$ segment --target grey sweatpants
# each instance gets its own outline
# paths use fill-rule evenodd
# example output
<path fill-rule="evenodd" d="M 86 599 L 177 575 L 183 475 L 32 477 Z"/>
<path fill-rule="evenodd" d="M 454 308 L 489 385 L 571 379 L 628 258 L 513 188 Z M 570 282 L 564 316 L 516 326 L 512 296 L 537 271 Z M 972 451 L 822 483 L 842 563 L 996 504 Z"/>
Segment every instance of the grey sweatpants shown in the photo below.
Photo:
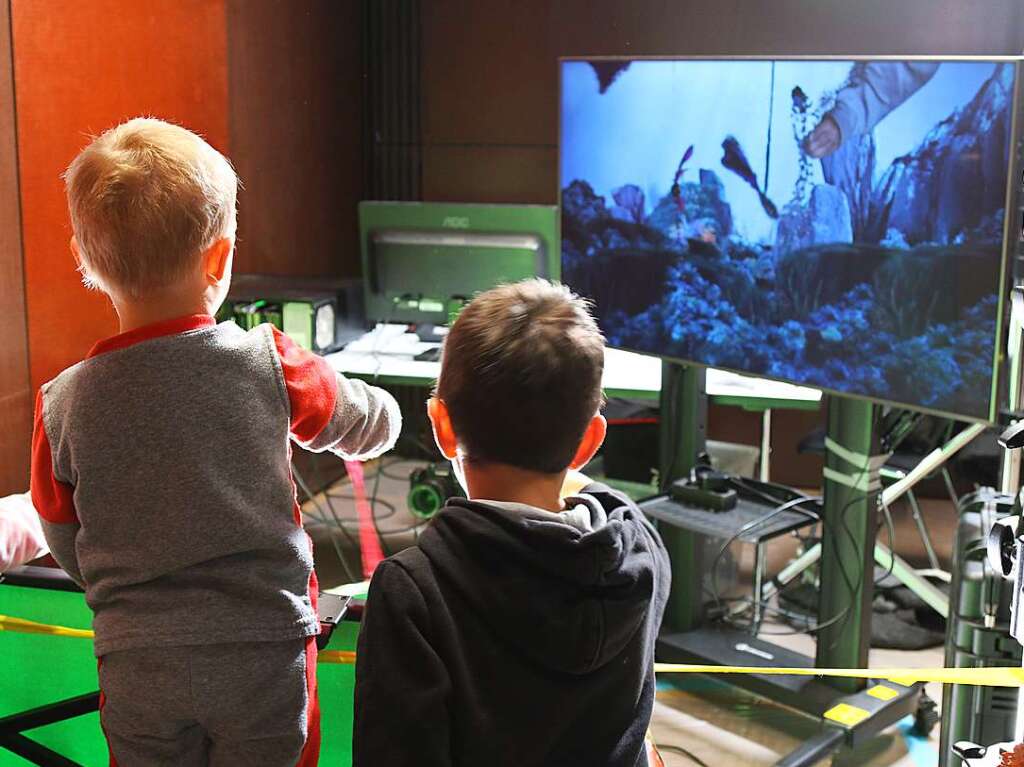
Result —
<path fill-rule="evenodd" d="M 319 753 L 319 726 L 315 684 L 315 645 L 313 638 L 283 642 L 259 642 L 133 649 L 108 653 L 100 659 L 101 720 L 116 767 L 203 767 L 288 767 L 316 765 Z"/>

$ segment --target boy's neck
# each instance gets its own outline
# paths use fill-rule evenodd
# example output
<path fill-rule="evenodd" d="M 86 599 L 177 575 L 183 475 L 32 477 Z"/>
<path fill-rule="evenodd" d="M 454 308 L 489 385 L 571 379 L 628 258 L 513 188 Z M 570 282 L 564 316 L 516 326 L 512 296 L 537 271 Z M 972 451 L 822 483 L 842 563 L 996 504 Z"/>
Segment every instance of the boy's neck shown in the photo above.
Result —
<path fill-rule="evenodd" d="M 211 308 L 204 297 L 192 298 L 171 294 L 149 296 L 144 299 L 127 299 L 116 297 L 112 298 L 119 320 L 121 334 L 150 325 L 186 316 L 212 314 Z"/>
<path fill-rule="evenodd" d="M 519 503 L 557 513 L 564 510 L 561 495 L 566 470 L 555 474 L 547 474 L 526 470 L 506 464 L 494 463 L 479 463 L 467 460 L 463 462 L 462 468 L 470 498 L 475 499 Z"/>

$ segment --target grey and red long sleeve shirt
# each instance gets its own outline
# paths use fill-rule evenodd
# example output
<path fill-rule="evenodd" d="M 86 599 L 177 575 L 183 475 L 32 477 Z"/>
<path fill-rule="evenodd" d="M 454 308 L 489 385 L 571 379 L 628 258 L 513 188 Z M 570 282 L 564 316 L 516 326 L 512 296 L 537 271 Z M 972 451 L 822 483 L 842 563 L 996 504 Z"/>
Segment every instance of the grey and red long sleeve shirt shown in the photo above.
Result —
<path fill-rule="evenodd" d="M 313 451 L 329 450 L 347 458 L 370 459 L 392 448 L 402 421 L 395 399 L 382 390 L 338 375 L 326 362 L 267 324 L 247 332 L 232 323 L 217 324 L 211 316 L 197 315 L 155 324 L 99 342 L 86 358 L 41 387 L 36 406 L 31 479 L 32 498 L 54 557 L 84 588 L 94 615 L 96 655 L 127 648 L 300 638 L 318 633 L 311 541 L 304 532 L 290 468 L 290 439 Z"/>

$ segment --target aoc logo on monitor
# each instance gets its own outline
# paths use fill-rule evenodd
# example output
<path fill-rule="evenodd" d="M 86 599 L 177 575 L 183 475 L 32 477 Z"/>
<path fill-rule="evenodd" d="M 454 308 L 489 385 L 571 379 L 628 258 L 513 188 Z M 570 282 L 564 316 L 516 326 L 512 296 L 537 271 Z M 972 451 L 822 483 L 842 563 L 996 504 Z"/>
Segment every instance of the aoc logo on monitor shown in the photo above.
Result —
<path fill-rule="evenodd" d="M 442 222 L 442 227 L 456 229 L 468 229 L 470 226 L 470 222 L 468 217 L 456 216 L 446 216 Z"/>

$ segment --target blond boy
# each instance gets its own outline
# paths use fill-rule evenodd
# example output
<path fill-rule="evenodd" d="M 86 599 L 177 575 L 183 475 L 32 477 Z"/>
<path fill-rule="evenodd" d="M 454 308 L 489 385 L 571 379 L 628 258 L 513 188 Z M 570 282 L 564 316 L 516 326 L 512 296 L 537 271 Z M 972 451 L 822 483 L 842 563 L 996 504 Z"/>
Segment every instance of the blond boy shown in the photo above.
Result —
<path fill-rule="evenodd" d="M 383 391 L 337 375 L 322 361 L 267 324 L 248 332 L 213 319 L 229 288 L 235 239 L 237 177 L 228 161 L 194 133 L 155 119 L 134 119 L 103 134 L 78 154 L 65 175 L 74 236 L 70 245 L 86 283 L 107 293 L 118 314 L 121 334 L 97 343 L 85 359 L 43 386 L 37 398 L 31 493 L 54 557 L 83 587 L 93 613 L 104 703 L 100 719 L 118 765 L 315 765 L 320 744 L 315 680 L 316 586 L 310 542 L 302 528 L 289 465 L 290 439 L 314 451 L 329 450 L 346 457 L 365 458 L 387 451 L 397 438 L 401 419 L 395 401 Z"/>

